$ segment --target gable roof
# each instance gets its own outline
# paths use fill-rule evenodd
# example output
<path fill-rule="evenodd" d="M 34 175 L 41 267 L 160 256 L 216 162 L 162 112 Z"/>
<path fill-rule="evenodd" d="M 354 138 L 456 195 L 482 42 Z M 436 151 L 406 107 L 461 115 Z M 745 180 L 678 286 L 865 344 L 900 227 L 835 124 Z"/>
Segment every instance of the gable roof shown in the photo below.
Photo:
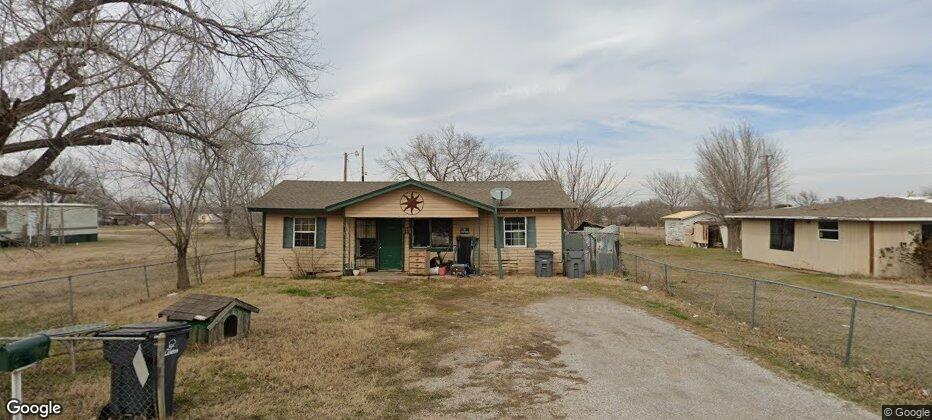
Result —
<path fill-rule="evenodd" d="M 876 198 L 852 200 L 842 202 L 817 204 L 806 206 L 759 210 L 727 215 L 726 218 L 739 219 L 769 219 L 773 218 L 784 219 L 818 219 L 868 221 L 932 221 L 932 200 L 926 199 L 911 199 L 888 197 L 878 197 Z"/>
<path fill-rule="evenodd" d="M 229 297 L 193 293 L 185 296 L 160 312 L 158 316 L 164 316 L 172 320 L 189 321 L 198 320 L 197 317 L 202 317 L 207 319 L 215 316 L 232 303 L 252 312 L 259 312 L 258 308 L 235 298 Z"/>
<path fill-rule="evenodd" d="M 686 211 L 681 211 L 671 214 L 662 217 L 661 219 L 665 219 L 680 220 L 686 219 L 697 216 L 708 212 L 704 211 L 700 211 L 692 210 L 694 211 L 684 210 Z"/>
<path fill-rule="evenodd" d="M 505 181 L 449 182 L 408 180 L 402 181 L 347 182 L 337 181 L 308 181 L 288 180 L 280 183 L 249 205 L 249 210 L 324 210 L 329 211 L 404 187 L 412 186 L 426 189 L 480 208 L 491 209 L 496 205 L 490 194 L 490 190 L 495 187 L 507 187 L 513 191 L 513 195 L 498 206 L 500 208 L 528 209 L 533 208 L 575 208 L 575 204 L 568 197 L 556 181 Z"/>

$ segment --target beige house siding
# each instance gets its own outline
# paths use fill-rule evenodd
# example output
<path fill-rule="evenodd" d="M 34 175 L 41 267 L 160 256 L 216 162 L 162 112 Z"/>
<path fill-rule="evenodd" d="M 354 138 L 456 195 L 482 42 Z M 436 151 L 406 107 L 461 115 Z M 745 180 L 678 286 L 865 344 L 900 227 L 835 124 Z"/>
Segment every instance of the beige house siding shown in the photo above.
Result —
<path fill-rule="evenodd" d="M 818 221 L 796 220 L 795 225 L 794 252 L 770 249 L 770 219 L 744 219 L 741 226 L 742 254 L 744 258 L 786 266 L 844 275 L 853 274 L 870 275 L 870 252 L 868 222 L 839 222 L 839 241 L 818 239 Z"/>
<path fill-rule="evenodd" d="M 343 216 L 335 214 L 302 214 L 268 213 L 266 217 L 265 248 L 265 275 L 271 277 L 289 277 L 300 265 L 304 270 L 325 271 L 337 271 L 341 270 L 344 251 L 349 263 L 353 263 L 355 218 L 346 218 L 346 241 L 344 242 Z M 502 248 L 503 264 L 508 274 L 534 274 L 534 249 L 544 249 L 554 251 L 554 273 L 562 273 L 562 235 L 561 212 L 558 208 L 503 213 L 502 216 L 519 216 L 536 217 L 536 248 Z M 479 238 L 479 268 L 485 274 L 493 275 L 497 273 L 497 263 L 493 237 L 494 219 L 491 213 L 483 212 L 477 218 L 453 218 L 453 241 L 458 236 L 475 236 Z M 282 239 L 285 216 L 298 217 L 327 217 L 326 248 L 283 248 Z M 421 275 L 426 274 L 425 262 L 438 254 L 421 249 L 410 249 L 410 221 L 408 216 L 404 225 L 404 270 L 411 274 Z M 456 258 L 453 252 L 443 252 L 445 261 Z"/>
<path fill-rule="evenodd" d="M 535 249 L 550 250 L 554 252 L 554 273 L 562 273 L 562 234 L 561 211 L 557 209 L 540 209 L 542 210 L 513 212 L 509 211 L 500 213 L 500 217 L 521 216 L 531 216 L 536 218 L 536 248 L 518 248 L 502 247 L 502 253 L 503 265 L 507 274 L 533 274 L 535 270 L 534 253 Z M 484 212 L 480 218 L 482 235 L 480 237 L 480 244 L 481 250 L 480 263 L 484 273 L 493 274 L 497 272 L 497 262 L 494 238 L 492 234 L 494 227 L 494 219 L 492 215 Z"/>
<path fill-rule="evenodd" d="M 291 271 L 297 269 L 299 266 L 308 271 L 340 271 L 342 265 L 343 251 L 343 219 L 341 215 L 326 214 L 296 214 L 268 213 L 266 217 L 265 238 L 265 275 L 272 277 L 286 277 L 291 275 Z M 296 217 L 327 217 L 325 248 L 297 247 L 289 249 L 283 248 L 283 236 L 284 220 L 285 216 Z"/>
<path fill-rule="evenodd" d="M 880 254 L 883 248 L 896 247 L 903 242 L 908 242 L 912 240 L 911 232 L 921 232 L 921 224 L 917 222 L 874 222 L 874 242 L 875 246 L 874 263 L 876 268 L 875 275 L 882 277 L 900 277 L 916 275 L 918 271 L 912 267 L 906 267 L 895 258 L 888 257 L 883 259 Z"/>
<path fill-rule="evenodd" d="M 389 192 L 349 206 L 345 210 L 346 217 L 367 218 L 430 218 L 434 217 L 459 218 L 473 218 L 478 217 L 478 208 L 469 205 L 420 188 L 412 187 Z M 412 215 L 404 213 L 401 205 L 402 195 L 411 192 L 419 193 L 424 202 L 422 209 L 419 213 Z"/>
<path fill-rule="evenodd" d="M 741 228 L 742 256 L 747 259 L 771 263 L 783 266 L 806 269 L 841 275 L 856 275 L 886 277 L 900 277 L 914 274 L 912 269 L 891 258 L 881 258 L 881 250 L 888 247 L 894 247 L 911 239 L 909 231 L 917 231 L 921 229 L 921 223 L 839 221 L 839 237 L 837 241 L 818 239 L 818 222 L 814 220 L 796 220 L 795 225 L 794 252 L 770 249 L 770 219 L 743 219 Z M 873 250 L 871 242 L 871 224 L 873 224 Z M 871 270 L 871 259 L 873 259 L 873 274 Z"/>

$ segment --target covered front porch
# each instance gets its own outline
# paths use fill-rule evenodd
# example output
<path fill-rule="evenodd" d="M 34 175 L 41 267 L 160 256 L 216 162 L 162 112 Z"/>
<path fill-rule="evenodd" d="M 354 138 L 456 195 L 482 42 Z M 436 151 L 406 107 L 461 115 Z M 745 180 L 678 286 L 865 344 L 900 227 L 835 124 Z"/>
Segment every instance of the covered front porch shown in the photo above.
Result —
<path fill-rule="evenodd" d="M 345 245 L 343 265 L 346 269 L 379 272 L 401 272 L 411 275 L 428 275 L 431 267 L 451 263 L 464 265 L 470 273 L 480 273 L 487 268 L 482 262 L 483 237 L 493 237 L 490 226 L 483 226 L 483 216 L 475 217 L 343 217 Z M 491 213 L 486 217 L 491 221 Z"/>

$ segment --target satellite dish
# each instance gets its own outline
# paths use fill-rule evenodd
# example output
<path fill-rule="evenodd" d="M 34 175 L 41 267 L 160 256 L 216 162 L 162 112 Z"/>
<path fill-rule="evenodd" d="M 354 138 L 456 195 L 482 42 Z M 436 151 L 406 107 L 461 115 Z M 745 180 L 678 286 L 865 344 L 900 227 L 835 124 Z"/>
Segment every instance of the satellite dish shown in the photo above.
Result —
<path fill-rule="evenodd" d="M 512 190 L 508 188 L 501 187 L 491 188 L 490 194 L 494 200 L 502 201 L 509 198 L 512 194 Z"/>

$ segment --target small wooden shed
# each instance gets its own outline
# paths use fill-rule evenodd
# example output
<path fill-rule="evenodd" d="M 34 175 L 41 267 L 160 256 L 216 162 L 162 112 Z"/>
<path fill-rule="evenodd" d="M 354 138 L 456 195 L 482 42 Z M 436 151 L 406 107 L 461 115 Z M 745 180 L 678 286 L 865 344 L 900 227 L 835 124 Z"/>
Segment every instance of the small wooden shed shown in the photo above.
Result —
<path fill-rule="evenodd" d="M 189 294 L 160 312 L 158 317 L 164 317 L 169 321 L 181 321 L 189 323 L 192 327 L 189 338 L 190 342 L 205 344 L 212 344 L 226 339 L 247 336 L 249 331 L 251 313 L 257 313 L 259 309 L 236 298 L 203 294 Z"/>

